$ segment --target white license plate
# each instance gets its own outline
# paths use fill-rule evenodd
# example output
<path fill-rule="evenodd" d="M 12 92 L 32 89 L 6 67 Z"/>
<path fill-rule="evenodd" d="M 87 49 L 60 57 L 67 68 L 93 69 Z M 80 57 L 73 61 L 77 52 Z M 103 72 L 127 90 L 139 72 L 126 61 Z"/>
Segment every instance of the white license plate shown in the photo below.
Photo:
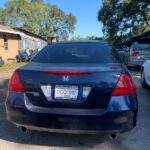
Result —
<path fill-rule="evenodd" d="M 78 86 L 68 86 L 56 85 L 55 88 L 55 99 L 65 99 L 76 100 L 78 96 Z"/>

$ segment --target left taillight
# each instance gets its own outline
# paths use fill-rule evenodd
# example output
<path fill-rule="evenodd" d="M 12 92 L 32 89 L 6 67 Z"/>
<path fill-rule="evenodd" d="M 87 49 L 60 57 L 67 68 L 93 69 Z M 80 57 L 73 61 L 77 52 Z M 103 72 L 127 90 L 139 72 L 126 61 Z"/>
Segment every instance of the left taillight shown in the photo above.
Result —
<path fill-rule="evenodd" d="M 19 73 L 16 71 L 15 71 L 12 76 L 9 82 L 8 90 L 10 91 L 17 92 L 22 92 L 20 93 L 24 92 L 24 89 L 22 84 L 20 80 Z"/>

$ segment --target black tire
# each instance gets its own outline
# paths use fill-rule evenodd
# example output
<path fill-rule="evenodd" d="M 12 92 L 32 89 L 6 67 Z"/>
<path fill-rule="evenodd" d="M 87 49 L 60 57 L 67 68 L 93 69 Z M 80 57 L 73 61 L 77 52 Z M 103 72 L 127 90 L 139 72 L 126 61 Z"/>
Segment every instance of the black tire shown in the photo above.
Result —
<path fill-rule="evenodd" d="M 142 69 L 141 74 L 141 86 L 145 89 L 149 89 L 150 88 L 146 82 L 145 77 L 144 69 Z"/>

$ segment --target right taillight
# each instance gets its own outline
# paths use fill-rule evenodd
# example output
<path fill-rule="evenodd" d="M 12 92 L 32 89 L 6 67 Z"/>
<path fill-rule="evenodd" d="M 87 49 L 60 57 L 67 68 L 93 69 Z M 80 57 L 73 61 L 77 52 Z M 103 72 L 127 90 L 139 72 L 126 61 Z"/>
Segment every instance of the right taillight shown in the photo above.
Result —
<path fill-rule="evenodd" d="M 12 76 L 9 82 L 9 86 L 8 89 L 9 91 L 18 92 L 24 92 L 24 89 L 20 80 L 19 73 L 16 71 L 15 71 Z"/>
<path fill-rule="evenodd" d="M 137 93 L 136 92 L 135 86 L 131 77 L 129 76 L 131 75 L 125 74 L 121 74 L 118 82 L 115 88 L 112 93 L 112 96 L 118 96 L 129 95 Z"/>

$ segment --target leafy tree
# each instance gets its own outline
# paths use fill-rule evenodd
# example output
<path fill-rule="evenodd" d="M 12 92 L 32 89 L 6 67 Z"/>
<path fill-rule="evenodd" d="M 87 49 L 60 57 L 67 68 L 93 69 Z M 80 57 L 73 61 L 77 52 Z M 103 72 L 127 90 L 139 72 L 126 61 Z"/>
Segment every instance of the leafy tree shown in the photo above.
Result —
<path fill-rule="evenodd" d="M 44 1 L 42 0 L 31 0 L 32 3 L 36 3 L 34 2 L 38 3 L 42 3 Z"/>
<path fill-rule="evenodd" d="M 108 40 L 116 42 L 119 38 L 119 42 L 121 38 L 124 39 L 124 38 L 132 35 L 136 35 L 149 29 L 150 27 L 150 1 L 148 0 L 142 1 L 144 0 L 103 0 L 103 4 L 98 14 L 98 20 L 103 23 L 103 31 Z"/>
<path fill-rule="evenodd" d="M 4 9 L 0 9 L 0 24 L 5 24 L 5 17 L 3 16 L 6 16 L 6 13 Z"/>
<path fill-rule="evenodd" d="M 94 35 L 90 36 L 88 36 L 84 39 L 91 40 L 104 40 L 104 38 L 102 37 L 98 37 Z"/>
<path fill-rule="evenodd" d="M 0 9 L 1 14 L 0 12 L 1 23 L 5 25 L 8 25 L 12 27 L 20 27 L 39 35 L 44 36 L 58 36 L 60 40 L 61 39 L 67 39 L 70 33 L 73 33 L 75 28 L 76 18 L 71 14 L 65 14 L 62 10 L 57 7 L 50 4 L 46 4 L 41 0 L 30 0 L 32 1 L 24 0 L 13 0 L 11 1 L 6 3 L 4 9 Z"/>
<path fill-rule="evenodd" d="M 103 24 L 103 31 L 104 35 L 108 38 L 111 38 L 113 41 L 113 38 L 117 35 L 119 24 L 118 18 L 119 18 L 118 14 L 118 10 L 117 12 L 119 5 L 119 0 L 104 0 L 103 2 L 103 6 L 100 10 L 98 16 L 98 20 L 102 22 Z"/>
<path fill-rule="evenodd" d="M 82 37 L 79 35 L 74 37 L 70 40 L 76 41 L 85 40 L 104 40 L 104 38 L 102 37 L 98 37 L 94 35 L 85 37 Z"/>
<path fill-rule="evenodd" d="M 123 32 L 127 30 L 127 29 L 134 33 L 134 34 L 138 34 L 144 31 L 150 24 L 150 2 L 149 0 L 145 1 L 141 0 L 124 0 L 120 8 L 121 15 L 122 21 L 121 27 L 120 28 Z"/>
<path fill-rule="evenodd" d="M 84 38 L 79 35 L 76 35 L 78 36 L 74 36 L 74 37 L 70 39 L 73 41 L 77 41 L 84 40 Z"/>

